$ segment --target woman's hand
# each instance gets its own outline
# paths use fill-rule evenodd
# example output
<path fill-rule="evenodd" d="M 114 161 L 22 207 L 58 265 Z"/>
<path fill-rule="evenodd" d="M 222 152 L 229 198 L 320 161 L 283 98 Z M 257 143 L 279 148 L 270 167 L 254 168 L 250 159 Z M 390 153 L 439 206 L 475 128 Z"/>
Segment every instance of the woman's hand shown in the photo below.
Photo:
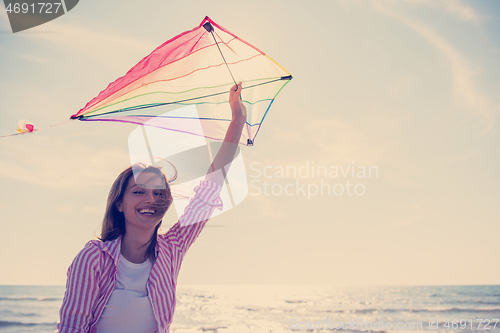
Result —
<path fill-rule="evenodd" d="M 233 85 L 230 90 L 229 103 L 231 107 L 232 113 L 232 121 L 235 121 L 244 123 L 246 122 L 247 112 L 246 108 L 242 101 L 241 97 L 242 85 L 242 81 L 237 84 Z"/>

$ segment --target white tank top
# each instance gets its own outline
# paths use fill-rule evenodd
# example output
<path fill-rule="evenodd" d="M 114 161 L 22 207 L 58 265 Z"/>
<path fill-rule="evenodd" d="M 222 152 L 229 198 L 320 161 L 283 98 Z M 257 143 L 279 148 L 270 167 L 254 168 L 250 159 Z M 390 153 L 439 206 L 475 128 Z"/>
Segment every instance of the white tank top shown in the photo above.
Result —
<path fill-rule="evenodd" d="M 137 264 L 129 262 L 120 254 L 117 276 L 116 286 L 109 299 L 100 318 L 95 327 L 98 333 L 153 333 L 158 331 L 157 325 L 146 287 L 152 266 L 151 260 L 149 259 L 143 263 Z"/>

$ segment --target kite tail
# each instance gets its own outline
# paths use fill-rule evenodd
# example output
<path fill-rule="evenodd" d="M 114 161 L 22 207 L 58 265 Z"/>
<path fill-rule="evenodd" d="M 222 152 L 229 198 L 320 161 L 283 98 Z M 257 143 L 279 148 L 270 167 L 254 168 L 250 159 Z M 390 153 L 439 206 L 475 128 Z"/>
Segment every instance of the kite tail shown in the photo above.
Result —
<path fill-rule="evenodd" d="M 28 133 L 32 133 L 41 131 L 45 129 L 61 125 L 69 122 L 73 120 L 74 119 L 72 119 L 59 123 L 51 125 L 41 128 L 40 129 L 36 128 L 32 131 L 12 134 L 0 136 L 0 139 L 13 136 L 26 134 Z"/>

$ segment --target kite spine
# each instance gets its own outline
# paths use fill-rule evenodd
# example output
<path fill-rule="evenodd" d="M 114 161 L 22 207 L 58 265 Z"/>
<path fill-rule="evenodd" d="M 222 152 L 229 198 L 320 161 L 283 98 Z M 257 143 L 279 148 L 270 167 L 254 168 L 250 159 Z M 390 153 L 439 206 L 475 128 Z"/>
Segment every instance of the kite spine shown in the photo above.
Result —
<path fill-rule="evenodd" d="M 212 36 L 218 49 L 227 68 L 235 85 L 237 85 L 237 84 L 231 71 L 223 54 L 220 48 L 213 32 L 214 30 L 214 29 L 210 22 L 206 22 L 203 26 Z"/>

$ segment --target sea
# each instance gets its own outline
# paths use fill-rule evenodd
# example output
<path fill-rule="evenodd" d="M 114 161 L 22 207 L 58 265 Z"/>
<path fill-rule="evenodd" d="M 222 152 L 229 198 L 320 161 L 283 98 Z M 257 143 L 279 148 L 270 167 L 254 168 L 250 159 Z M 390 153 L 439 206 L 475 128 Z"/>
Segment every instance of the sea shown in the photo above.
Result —
<path fill-rule="evenodd" d="M 349 332 L 500 332 L 500 286 L 390 286 L 352 287 L 285 285 L 185 285 L 177 287 L 178 301 L 170 333 L 193 333 L 308 332 L 344 331 Z M 64 286 L 0 286 L 0 333 L 36 332 L 41 333 L 54 332 L 65 288 Z"/>

